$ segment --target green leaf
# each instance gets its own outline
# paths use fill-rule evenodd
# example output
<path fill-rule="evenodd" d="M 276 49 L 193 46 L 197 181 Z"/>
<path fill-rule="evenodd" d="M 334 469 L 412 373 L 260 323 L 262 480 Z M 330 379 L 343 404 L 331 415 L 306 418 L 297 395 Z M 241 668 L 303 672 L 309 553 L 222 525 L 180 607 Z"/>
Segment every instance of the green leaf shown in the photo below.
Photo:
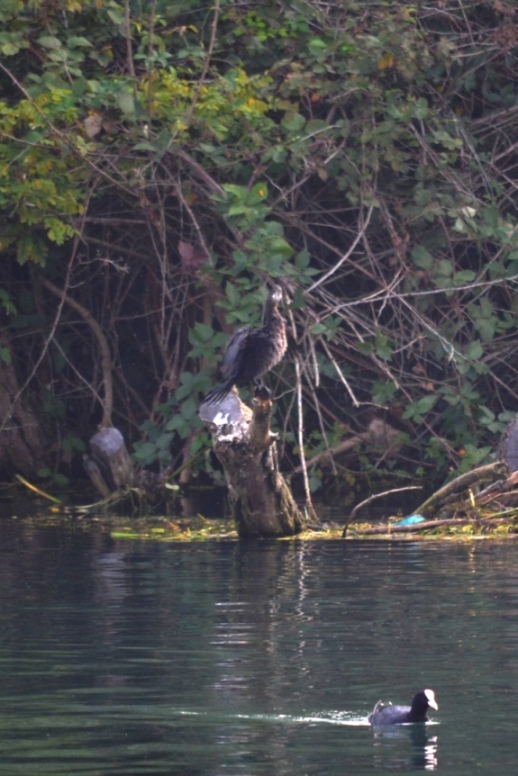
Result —
<path fill-rule="evenodd" d="M 469 359 L 475 361 L 479 360 L 483 355 L 484 352 L 482 344 L 479 340 L 475 340 L 468 345 L 465 350 L 465 356 Z"/>
<path fill-rule="evenodd" d="M 421 398 L 417 401 L 410 404 L 403 415 L 403 419 L 410 419 L 417 423 L 422 423 L 424 414 L 425 415 L 432 410 L 438 398 L 434 393 Z"/>
<path fill-rule="evenodd" d="M 134 98 L 132 94 L 126 91 L 123 91 L 118 94 L 117 99 L 119 108 L 125 115 L 130 116 L 134 116 L 136 108 Z"/>
<path fill-rule="evenodd" d="M 306 121 L 302 115 L 298 114 L 292 114 L 286 117 L 282 121 L 282 126 L 286 129 L 292 132 L 296 132 L 301 130 L 305 125 Z"/>
<path fill-rule="evenodd" d="M 125 21 L 123 12 L 112 5 L 107 9 L 107 13 L 109 17 L 115 25 L 120 26 L 124 25 Z"/>
<path fill-rule="evenodd" d="M 148 442 L 137 442 L 134 446 L 134 450 L 133 457 L 140 463 L 145 466 L 150 466 L 155 462 L 157 455 L 157 449 L 154 443 Z"/>
<path fill-rule="evenodd" d="M 265 183 L 259 183 L 254 185 L 248 194 L 247 201 L 249 205 L 257 204 L 263 201 L 267 198 L 268 194 L 268 189 Z"/>
<path fill-rule="evenodd" d="M 229 208 L 227 212 L 229 216 L 239 215 L 251 212 L 249 206 L 240 204 L 238 205 L 234 205 Z"/>
<path fill-rule="evenodd" d="M 324 49 L 328 48 L 328 46 L 325 41 L 322 40 L 318 38 L 313 38 L 308 41 L 308 44 L 311 48 L 316 49 Z"/>
<path fill-rule="evenodd" d="M 380 332 L 377 332 L 375 336 L 375 343 L 376 355 L 383 360 L 388 361 L 392 360 L 392 347 L 388 338 L 388 337 Z"/>
<path fill-rule="evenodd" d="M 433 263 L 433 257 L 424 246 L 416 245 L 412 250 L 412 258 L 415 264 L 420 267 L 427 270 L 431 268 Z"/>
<path fill-rule="evenodd" d="M 70 48 L 81 47 L 85 47 L 91 48 L 93 45 L 89 40 L 81 36 L 73 36 L 68 39 L 67 44 Z"/>
<path fill-rule="evenodd" d="M 55 36 L 43 35 L 38 38 L 38 43 L 42 46 L 46 48 L 53 49 L 61 49 L 62 47 L 61 41 Z"/>
<path fill-rule="evenodd" d="M 453 286 L 461 286 L 466 285 L 472 282 L 476 277 L 476 273 L 471 270 L 461 270 L 463 271 L 456 272 L 453 276 Z"/>
<path fill-rule="evenodd" d="M 372 399 L 375 404 L 385 405 L 393 399 L 398 389 L 394 382 L 382 381 L 376 381 L 373 386 L 372 391 Z"/>
<path fill-rule="evenodd" d="M 6 42 L 1 45 L 0 50 L 4 56 L 11 56 L 15 55 L 19 52 L 21 47 L 16 45 L 11 42 Z"/>
<path fill-rule="evenodd" d="M 307 269 L 309 265 L 311 257 L 308 251 L 305 249 L 298 253 L 295 257 L 295 265 L 298 269 L 303 270 Z"/>
<path fill-rule="evenodd" d="M 227 283 L 225 288 L 227 300 L 228 300 L 231 306 L 237 308 L 240 303 L 240 295 L 238 291 L 234 285 L 230 283 Z"/>

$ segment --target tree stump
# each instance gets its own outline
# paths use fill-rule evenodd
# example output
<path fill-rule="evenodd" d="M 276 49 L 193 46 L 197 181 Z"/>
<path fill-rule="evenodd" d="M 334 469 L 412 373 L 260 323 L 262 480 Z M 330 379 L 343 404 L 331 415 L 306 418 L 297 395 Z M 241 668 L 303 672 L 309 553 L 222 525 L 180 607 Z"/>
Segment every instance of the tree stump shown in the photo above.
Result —
<path fill-rule="evenodd" d="M 127 450 L 123 436 L 119 430 L 112 426 L 99 430 L 90 440 L 91 457 L 84 455 L 84 462 L 85 468 L 94 485 L 103 497 L 122 489 L 132 487 L 134 483 L 134 474 L 129 454 Z"/>
<path fill-rule="evenodd" d="M 242 403 L 235 389 L 221 401 L 213 404 L 205 403 L 200 407 L 200 417 L 208 426 L 213 437 L 214 451 L 223 467 L 229 491 L 229 501 L 239 536 L 243 538 L 258 538 L 290 536 L 299 533 L 304 527 L 304 518 L 294 500 L 290 490 L 278 469 L 276 446 L 277 435 L 270 432 L 272 401 L 263 395 L 252 400 L 253 409 Z"/>

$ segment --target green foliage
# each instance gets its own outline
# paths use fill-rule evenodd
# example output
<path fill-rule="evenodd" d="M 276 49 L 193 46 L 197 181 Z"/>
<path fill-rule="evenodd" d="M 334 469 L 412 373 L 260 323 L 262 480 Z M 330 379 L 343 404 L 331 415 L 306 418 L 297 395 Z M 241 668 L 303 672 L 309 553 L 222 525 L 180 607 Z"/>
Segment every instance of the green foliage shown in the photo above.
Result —
<path fill-rule="evenodd" d="M 67 435 L 62 442 L 62 448 L 65 453 L 70 456 L 74 453 L 77 452 L 83 453 L 86 452 L 86 447 L 82 439 L 79 438 L 72 435 Z"/>
<path fill-rule="evenodd" d="M 60 473 L 53 472 L 49 467 L 43 467 L 37 471 L 37 476 L 41 479 L 50 482 L 55 485 L 59 488 L 65 488 L 69 485 L 69 481 L 67 477 Z"/>
<path fill-rule="evenodd" d="M 12 357 L 10 349 L 3 346 L 0 346 L 0 359 L 4 364 L 9 365 L 12 363 Z"/>
<path fill-rule="evenodd" d="M 437 397 L 434 394 L 425 396 L 410 404 L 405 412 L 403 416 L 406 419 L 412 420 L 416 425 L 421 425 L 424 421 L 425 416 L 429 413 L 437 401 Z"/>
<path fill-rule="evenodd" d="M 315 452 L 330 436 L 338 446 L 356 412 L 353 401 L 378 404 L 407 423 L 407 434 L 422 441 L 421 457 L 457 461 L 452 451 L 490 448 L 518 397 L 515 356 L 518 259 L 518 233 L 511 161 L 518 131 L 506 118 L 518 103 L 517 50 L 508 17 L 498 4 L 461 8 L 453 0 L 425 9 L 410 2 L 362 4 L 349 0 L 325 10 L 313 1 L 226 4 L 209 9 L 197 0 L 129 5 L 129 19 L 117 0 L 66 0 L 59 2 L 5 0 L 0 8 L 2 85 L 0 89 L 0 250 L 3 255 L 0 306 L 8 315 L 15 346 L 0 348 L 0 362 L 30 368 L 41 348 L 41 331 L 51 331 L 57 302 L 38 282 L 39 272 L 60 285 L 67 279 L 69 296 L 91 312 L 108 336 L 114 364 L 124 363 L 130 376 L 115 384 L 117 411 L 132 430 L 140 426 L 134 457 L 144 465 L 174 466 L 180 456 L 198 455 L 208 441 L 197 417 L 198 400 L 209 387 L 229 329 L 259 323 L 267 279 L 282 281 L 291 294 L 290 306 L 300 343 L 310 447 Z M 65 304 L 49 354 L 38 367 L 40 408 L 58 424 L 76 423 L 76 384 L 95 397 L 103 392 L 96 342 Z M 276 372 L 288 435 L 297 425 L 292 399 L 294 373 L 288 365 Z M 19 302 L 24 292 L 32 298 L 30 309 Z M 84 409 L 83 429 L 93 425 Z"/>
<path fill-rule="evenodd" d="M 65 406 L 64 402 L 60 400 L 47 389 L 43 387 L 42 392 L 44 401 L 43 406 L 43 410 L 51 418 L 59 420 L 64 418 L 65 414 Z"/>
<path fill-rule="evenodd" d="M 184 443 L 189 439 L 188 450 L 193 457 L 208 444 L 207 434 L 202 431 L 202 424 L 198 416 L 199 400 L 199 390 L 206 391 L 208 386 L 207 372 L 202 372 L 195 374 L 188 372 L 183 372 L 180 378 L 180 385 L 171 398 L 165 403 L 155 408 L 156 420 L 146 420 L 142 426 L 142 430 L 146 436 L 145 440 L 136 442 L 134 446 L 134 459 L 143 466 L 149 466 L 157 462 L 162 467 L 170 467 L 173 461 L 170 449 L 176 440 Z"/>
<path fill-rule="evenodd" d="M 0 287 L 0 307 L 2 307 L 7 314 L 16 314 L 16 308 L 10 297 L 9 293 L 4 289 Z"/>

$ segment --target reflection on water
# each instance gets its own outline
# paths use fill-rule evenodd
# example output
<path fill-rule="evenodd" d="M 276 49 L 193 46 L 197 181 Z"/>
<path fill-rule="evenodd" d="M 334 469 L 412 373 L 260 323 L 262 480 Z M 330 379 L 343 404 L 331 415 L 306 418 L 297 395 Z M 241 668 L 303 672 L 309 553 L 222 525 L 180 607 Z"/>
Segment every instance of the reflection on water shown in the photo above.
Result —
<path fill-rule="evenodd" d="M 422 724 L 406 724 L 392 726 L 385 729 L 374 729 L 375 764 L 381 769 L 389 768 L 396 769 L 409 769 L 410 767 L 432 771 L 438 767 L 438 736 L 429 734 L 429 726 Z"/>
<path fill-rule="evenodd" d="M 0 774 L 50 776 L 87 774 L 209 776 L 365 776 L 385 769 L 402 772 L 436 769 L 447 776 L 489 774 L 497 761 L 500 770 L 511 773 L 518 769 L 514 724 L 518 694 L 518 548 L 512 543 L 435 544 L 372 542 L 273 542 L 176 545 L 123 542 L 73 525 L 48 531 L 5 520 L 0 532 Z M 373 731 L 366 719 L 378 697 L 400 701 L 426 685 L 436 689 L 442 708 L 433 714 L 435 724 L 402 726 Z"/>

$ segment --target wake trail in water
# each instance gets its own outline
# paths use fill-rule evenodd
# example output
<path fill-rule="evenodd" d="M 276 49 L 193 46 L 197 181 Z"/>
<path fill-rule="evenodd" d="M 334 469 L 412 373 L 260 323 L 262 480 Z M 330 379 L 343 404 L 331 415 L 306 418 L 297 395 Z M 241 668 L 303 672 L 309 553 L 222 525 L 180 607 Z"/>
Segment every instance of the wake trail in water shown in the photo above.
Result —
<path fill-rule="evenodd" d="M 223 718 L 228 720 L 237 719 L 270 723 L 307 724 L 313 725 L 318 724 L 327 724 L 347 726 L 369 726 L 369 724 L 367 716 L 356 715 L 350 712 L 336 711 L 334 712 L 327 712 L 304 715 L 276 714 L 241 714 L 217 715 L 220 720 Z M 179 711 L 179 715 L 192 716 L 202 716 L 207 717 L 214 715 L 209 712 L 185 711 Z"/>

